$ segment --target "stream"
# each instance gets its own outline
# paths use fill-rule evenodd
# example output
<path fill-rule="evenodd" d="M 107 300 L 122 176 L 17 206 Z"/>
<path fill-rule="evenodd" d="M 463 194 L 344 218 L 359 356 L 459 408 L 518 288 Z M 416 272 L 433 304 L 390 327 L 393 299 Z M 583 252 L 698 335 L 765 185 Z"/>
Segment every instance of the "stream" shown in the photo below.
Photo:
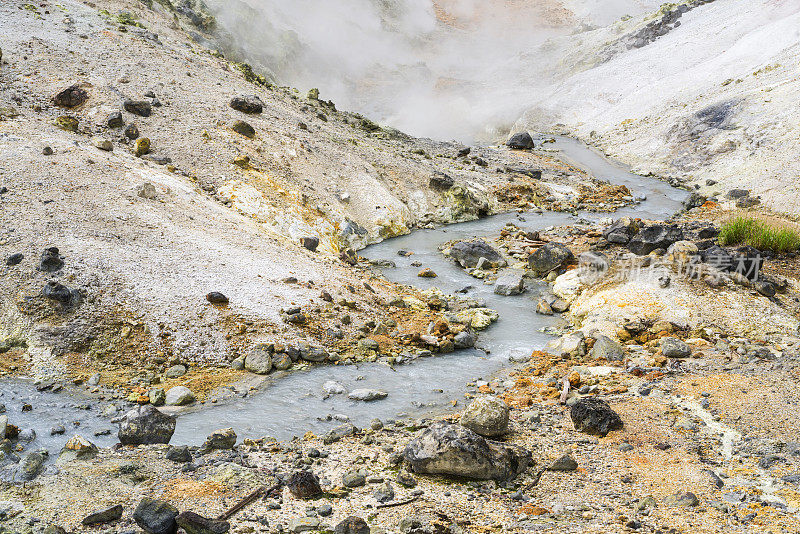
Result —
<path fill-rule="evenodd" d="M 496 235 L 508 221 L 529 231 L 605 217 L 609 214 L 585 213 L 578 214 L 529 212 L 501 214 L 478 220 L 435 229 L 424 229 L 368 247 L 360 253 L 370 260 L 392 260 L 397 267 L 381 269 L 388 280 L 422 289 L 436 286 L 447 295 L 470 286 L 465 295 L 484 301 L 488 307 L 498 311 L 501 319 L 479 336 L 479 349 L 465 350 L 450 354 L 417 359 L 412 363 L 392 367 L 383 363 L 368 363 L 346 366 L 317 366 L 276 379 L 260 391 L 217 405 L 208 404 L 201 409 L 180 415 L 172 443 L 198 445 L 213 431 L 222 427 L 233 427 L 240 439 L 270 436 L 283 440 L 310 431 L 321 434 L 347 420 L 358 426 L 365 426 L 374 418 L 389 420 L 404 416 L 415 417 L 451 409 L 453 400 L 463 400 L 469 382 L 488 378 L 510 364 L 509 360 L 543 347 L 552 337 L 541 330 L 560 324 L 559 316 L 543 316 L 535 313 L 536 303 L 546 284 L 528 286 L 527 292 L 517 296 L 501 296 L 493 294 L 493 287 L 473 278 L 437 250 L 440 244 L 451 240 Z M 116 425 L 99 414 L 107 404 L 72 393 L 39 393 L 29 381 L 0 381 L 0 403 L 7 405 L 9 421 L 25 429 L 33 429 L 37 434 L 31 445 L 57 451 L 70 436 L 79 433 L 100 446 L 110 446 L 116 442 Z M 636 198 L 647 197 L 643 201 L 614 213 L 615 218 L 627 214 L 653 219 L 665 219 L 678 210 L 686 193 L 656 179 L 635 175 L 579 142 L 569 138 L 557 137 L 556 142 L 544 145 L 560 152 L 572 163 L 589 171 L 599 179 L 628 186 Z M 356 388 L 377 388 L 389 393 L 385 400 L 372 402 L 351 401 L 344 395 L 325 396 L 322 386 L 328 380 L 339 382 L 349 391 Z M 410 265 L 417 261 L 439 274 L 435 279 L 417 278 L 418 268 Z M 51 436 L 51 427 L 65 426 L 66 434 Z M 401 257 L 396 252 L 402 249 L 414 251 L 413 257 Z M 24 412 L 19 408 L 25 401 L 35 406 L 32 411 Z"/>

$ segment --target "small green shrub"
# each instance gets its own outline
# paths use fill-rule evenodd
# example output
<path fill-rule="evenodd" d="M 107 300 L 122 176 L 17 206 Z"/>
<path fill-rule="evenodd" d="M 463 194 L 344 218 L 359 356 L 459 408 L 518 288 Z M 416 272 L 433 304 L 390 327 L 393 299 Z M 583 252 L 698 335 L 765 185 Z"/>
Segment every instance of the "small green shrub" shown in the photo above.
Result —
<path fill-rule="evenodd" d="M 721 229 L 719 239 L 721 245 L 730 245 L 745 244 L 760 250 L 769 250 L 780 253 L 791 252 L 800 249 L 800 232 L 787 226 L 768 222 L 751 217 L 738 216 L 725 223 Z"/>

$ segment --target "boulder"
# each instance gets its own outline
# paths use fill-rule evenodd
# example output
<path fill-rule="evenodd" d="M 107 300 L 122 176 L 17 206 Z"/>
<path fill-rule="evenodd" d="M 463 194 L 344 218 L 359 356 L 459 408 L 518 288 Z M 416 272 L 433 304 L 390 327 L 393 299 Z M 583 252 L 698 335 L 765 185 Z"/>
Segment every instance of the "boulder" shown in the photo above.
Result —
<path fill-rule="evenodd" d="M 485 437 L 493 437 L 500 436 L 506 433 L 508 429 L 509 419 L 509 409 L 505 402 L 497 397 L 489 396 L 483 396 L 475 399 L 468 405 L 461 417 L 460 421 L 461 425 Z"/>
<path fill-rule="evenodd" d="M 660 345 L 663 356 L 669 358 L 686 358 L 691 356 L 692 352 L 690 346 L 684 342 L 674 337 L 663 337 L 661 341 Z"/>
<path fill-rule="evenodd" d="M 193 403 L 196 399 L 194 394 L 186 386 L 176 386 L 166 391 L 166 397 L 165 404 L 169 406 L 184 406 Z"/>
<path fill-rule="evenodd" d="M 619 343 L 604 335 L 599 335 L 596 339 L 594 344 L 589 354 L 592 359 L 602 359 L 610 361 L 622 361 L 625 356 L 623 346 Z"/>
<path fill-rule="evenodd" d="M 531 136 L 528 132 L 522 132 L 512 135 L 506 143 L 509 148 L 522 150 L 526 150 L 534 148 L 534 142 Z"/>
<path fill-rule="evenodd" d="M 137 445 L 163 443 L 169 443 L 176 426 L 176 418 L 161 412 L 151 405 L 144 405 L 133 409 L 124 415 L 120 424 L 118 438 L 123 445 Z"/>
<path fill-rule="evenodd" d="M 477 336 L 472 332 L 468 330 L 464 330 L 454 336 L 453 342 L 456 349 L 463 349 L 475 347 L 474 346 L 477 340 Z"/>
<path fill-rule="evenodd" d="M 462 426 L 441 421 L 433 424 L 418 437 L 409 442 L 402 454 L 409 465 L 410 470 L 416 473 L 448 475 L 483 480 L 505 480 L 512 479 L 526 470 L 532 463 L 530 452 L 518 447 L 488 440 L 476 433 Z"/>
<path fill-rule="evenodd" d="M 574 260 L 574 255 L 564 244 L 555 242 L 549 242 L 535 251 L 529 256 L 528 261 L 529 268 L 538 276 L 543 276 L 556 269 Z"/>
<path fill-rule="evenodd" d="M 638 255 L 646 255 L 658 249 L 666 250 L 674 243 L 683 240 L 683 233 L 679 226 L 672 224 L 655 224 L 644 228 L 637 233 L 628 243 L 628 249 L 632 252 Z"/>
<path fill-rule="evenodd" d="M 166 459 L 176 463 L 187 463 L 191 461 L 192 457 L 191 453 L 186 445 L 180 446 L 171 446 L 167 451 L 165 455 Z"/>
<path fill-rule="evenodd" d="M 272 356 L 266 346 L 262 345 L 258 345 L 249 352 L 245 358 L 244 365 L 245 369 L 256 374 L 265 375 L 271 371 L 273 366 Z"/>
<path fill-rule="evenodd" d="M 177 524 L 175 520 L 179 513 L 177 508 L 165 501 L 148 497 L 144 497 L 139 503 L 131 516 L 140 528 L 149 534 L 174 534 L 177 530 Z"/>
<path fill-rule="evenodd" d="M 184 530 L 186 534 L 224 534 L 230 530 L 230 524 L 226 521 L 206 518 L 194 512 L 186 511 L 179 514 L 175 519 L 176 523 Z"/>
<path fill-rule="evenodd" d="M 73 108 L 81 105 L 88 100 L 88 93 L 80 85 L 75 84 L 57 93 L 53 99 L 53 103 L 57 106 L 67 108 Z"/>
<path fill-rule="evenodd" d="M 621 429 L 623 426 L 623 422 L 617 413 L 603 400 L 589 397 L 580 399 L 572 405 L 570 412 L 570 416 L 576 430 L 589 434 L 602 437 L 606 436 L 609 431 Z"/>
<path fill-rule="evenodd" d="M 260 114 L 263 110 L 263 103 L 257 95 L 243 95 L 232 98 L 229 104 L 232 109 L 249 114 Z"/>
<path fill-rule="evenodd" d="M 449 256 L 451 257 L 464 268 L 471 269 L 476 267 L 480 259 L 484 258 L 496 267 L 504 267 L 507 263 L 499 253 L 482 239 L 476 239 L 471 241 L 461 241 L 457 242 L 450 247 Z"/>
<path fill-rule="evenodd" d="M 37 477 L 42 470 L 46 457 L 46 452 L 35 451 L 26 454 L 19 463 L 17 477 L 18 481 L 30 481 Z"/>
<path fill-rule="evenodd" d="M 585 337 L 582 331 L 578 331 L 571 334 L 565 334 L 557 340 L 548 342 L 548 350 L 554 354 L 561 356 L 580 357 L 586 355 L 587 347 Z"/>
<path fill-rule="evenodd" d="M 521 294 L 524 290 L 523 272 L 515 269 L 508 269 L 510 270 L 503 271 L 497 280 L 494 287 L 494 293 L 500 295 L 508 296 Z"/>

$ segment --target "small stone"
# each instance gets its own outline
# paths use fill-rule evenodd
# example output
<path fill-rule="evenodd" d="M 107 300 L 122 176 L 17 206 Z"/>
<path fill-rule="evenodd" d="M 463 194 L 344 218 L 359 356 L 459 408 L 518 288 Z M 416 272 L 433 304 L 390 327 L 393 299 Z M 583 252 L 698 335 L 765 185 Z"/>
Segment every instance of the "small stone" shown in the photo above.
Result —
<path fill-rule="evenodd" d="M 55 123 L 57 127 L 63 130 L 70 132 L 77 132 L 79 124 L 78 120 L 73 117 L 65 115 L 57 118 Z"/>
<path fill-rule="evenodd" d="M 219 292 L 211 292 L 206 295 L 206 300 L 212 304 L 221 305 L 228 304 L 229 300 L 227 296 Z"/>
<path fill-rule="evenodd" d="M 51 146 L 45 146 L 42 150 L 42 154 L 46 156 L 49 156 L 53 154 L 54 152 Z"/>
<path fill-rule="evenodd" d="M 263 110 L 263 103 L 257 95 L 241 95 L 233 98 L 229 104 L 232 109 L 249 114 L 260 114 Z"/>
<path fill-rule="evenodd" d="M 674 337 L 667 337 L 662 338 L 660 346 L 661 346 L 662 355 L 667 358 L 686 358 L 691 356 L 692 352 L 690 346 L 684 342 Z"/>
<path fill-rule="evenodd" d="M 506 143 L 509 148 L 521 150 L 534 149 L 534 142 L 531 136 L 528 132 L 522 132 L 513 135 Z"/>
<path fill-rule="evenodd" d="M 178 528 L 175 520 L 179 513 L 178 509 L 169 503 L 162 500 L 145 497 L 139 503 L 133 512 L 132 517 L 138 526 L 148 534 L 174 534 Z"/>
<path fill-rule="evenodd" d="M 121 111 L 115 111 L 108 115 L 107 120 L 106 118 L 106 123 L 109 128 L 119 128 L 125 125 L 124 121 Z"/>
<path fill-rule="evenodd" d="M 363 486 L 366 482 L 366 475 L 364 471 L 360 469 L 354 469 L 344 473 L 342 476 L 342 484 L 344 487 L 351 488 Z"/>
<path fill-rule="evenodd" d="M 432 269 L 428 268 L 425 268 L 420 271 L 419 272 L 417 276 L 423 278 L 434 278 L 438 276 Z"/>
<path fill-rule="evenodd" d="M 150 403 L 154 406 L 159 406 L 163 405 L 166 401 L 166 393 L 163 388 L 153 388 L 148 391 L 148 399 Z"/>
<path fill-rule="evenodd" d="M 289 478 L 287 482 L 287 486 L 290 492 L 295 498 L 302 499 L 307 499 L 321 494 L 322 490 L 320 486 L 318 478 L 314 474 L 309 471 L 295 471 Z"/>
<path fill-rule="evenodd" d="M 613 411 L 609 405 L 603 400 L 595 398 L 582 398 L 572 405 L 570 412 L 570 416 L 576 429 L 578 431 L 602 437 L 606 436 L 609 431 L 623 428 L 623 422 L 617 413 Z"/>
<path fill-rule="evenodd" d="M 129 139 L 134 140 L 138 139 L 140 135 L 138 128 L 133 122 L 126 127 L 124 131 L 124 135 Z"/>
<path fill-rule="evenodd" d="M 180 364 L 178 364 L 171 367 L 165 372 L 164 376 L 169 379 L 173 379 L 178 378 L 186 374 L 187 370 L 185 366 Z"/>
<path fill-rule="evenodd" d="M 150 152 L 151 148 L 151 144 L 149 138 L 141 137 L 135 141 L 133 153 L 138 157 L 144 156 Z"/>
<path fill-rule="evenodd" d="M 334 530 L 334 534 L 370 534 L 370 528 L 366 522 L 362 518 L 355 516 L 349 516 L 336 525 Z"/>
<path fill-rule="evenodd" d="M 123 445 L 141 445 L 146 444 L 169 443 L 176 426 L 176 417 L 163 413 L 151 405 L 145 405 L 133 409 L 124 415 L 120 424 L 118 438 Z"/>
<path fill-rule="evenodd" d="M 84 104 L 88 99 L 88 94 L 85 89 L 76 84 L 61 91 L 54 96 L 53 101 L 56 106 L 68 108 L 73 108 Z"/>
<path fill-rule="evenodd" d="M 373 491 L 373 495 L 375 499 L 379 502 L 383 503 L 388 502 L 393 500 L 395 496 L 394 488 L 392 486 L 389 482 L 384 482 Z"/>
<path fill-rule="evenodd" d="M 92 139 L 92 144 L 97 148 L 104 151 L 113 151 L 113 144 L 110 140 L 102 138 L 97 137 Z"/>
<path fill-rule="evenodd" d="M 509 408 L 503 400 L 493 396 L 482 396 L 473 400 L 467 407 L 461 417 L 461 425 L 483 436 L 490 437 L 494 437 L 502 435 L 507 432 L 509 420 Z"/>
<path fill-rule="evenodd" d="M 388 393 L 384 391 L 372 389 L 364 388 L 356 389 L 352 391 L 348 394 L 348 398 L 352 400 L 363 401 L 369 402 L 370 401 L 381 400 L 387 397 Z"/>
<path fill-rule="evenodd" d="M 231 129 L 237 133 L 241 135 L 251 139 L 255 137 L 256 133 L 255 129 L 248 123 L 240 120 L 235 120 L 231 125 Z"/>
<path fill-rule="evenodd" d="M 60 270 L 65 263 L 59 253 L 59 249 L 55 247 L 48 247 L 42 254 L 39 265 L 37 267 L 38 270 L 44 272 L 54 272 Z"/>
<path fill-rule="evenodd" d="M 93 512 L 86 516 L 82 521 L 82 525 L 87 526 L 108 523 L 120 519 L 123 512 L 123 506 L 118 504 L 105 509 Z"/>
<path fill-rule="evenodd" d="M 699 499 L 693 492 L 687 492 L 683 493 L 679 492 L 665 498 L 665 505 L 675 507 L 679 506 L 688 507 L 693 507 L 699 505 Z"/>
<path fill-rule="evenodd" d="M 167 391 L 166 396 L 165 404 L 169 406 L 182 406 L 192 404 L 196 399 L 194 394 L 186 386 L 176 386 Z"/>
<path fill-rule="evenodd" d="M 225 429 L 217 430 L 208 436 L 202 448 L 206 450 L 223 450 L 232 449 L 235 445 L 237 438 L 235 431 L 231 428 L 227 428 Z"/>
<path fill-rule="evenodd" d="M 23 261 L 24 257 L 25 256 L 21 253 L 16 253 L 7 257 L 6 261 L 6 265 L 9 266 L 14 266 L 19 264 Z"/>
<path fill-rule="evenodd" d="M 123 107 L 127 112 L 143 117 L 147 117 L 151 116 L 152 112 L 152 107 L 151 102 L 144 100 L 125 100 Z"/>
<path fill-rule="evenodd" d="M 578 468 L 578 464 L 572 457 L 568 452 L 554 462 L 548 469 L 552 471 L 573 471 Z"/>
<path fill-rule="evenodd" d="M 76 435 L 69 439 L 62 449 L 59 455 L 59 461 L 71 461 L 79 459 L 87 459 L 92 458 L 98 453 L 98 448 L 91 442 L 87 439 L 79 435 Z"/>
<path fill-rule="evenodd" d="M 185 511 L 176 516 L 175 521 L 187 534 L 224 534 L 230 530 L 230 524 L 226 521 L 206 518 L 194 512 L 189 511 Z"/>
<path fill-rule="evenodd" d="M 302 237 L 300 240 L 301 245 L 305 248 L 313 252 L 316 251 L 320 243 L 319 238 L 315 237 Z"/>
<path fill-rule="evenodd" d="M 289 533 L 298 534 L 305 532 L 314 531 L 318 530 L 320 523 L 319 519 L 315 517 L 301 517 L 299 518 L 295 518 L 289 521 L 288 526 Z"/>

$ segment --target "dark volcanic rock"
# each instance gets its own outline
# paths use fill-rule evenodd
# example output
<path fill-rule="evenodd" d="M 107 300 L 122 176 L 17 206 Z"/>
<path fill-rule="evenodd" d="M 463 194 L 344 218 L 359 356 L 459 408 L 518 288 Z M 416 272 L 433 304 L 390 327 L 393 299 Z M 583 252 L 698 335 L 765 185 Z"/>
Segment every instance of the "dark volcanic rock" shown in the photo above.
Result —
<path fill-rule="evenodd" d="M 529 451 L 514 446 L 485 439 L 476 433 L 461 426 L 441 421 L 432 425 L 406 446 L 403 454 L 412 471 L 417 473 L 451 475 L 483 480 L 505 480 L 513 478 L 525 471 L 533 463 Z"/>
<path fill-rule="evenodd" d="M 449 255 L 464 268 L 475 268 L 482 256 L 492 264 L 499 267 L 505 266 L 506 262 L 498 251 L 493 248 L 482 239 L 477 239 L 470 241 L 460 241 L 452 245 L 450 249 Z"/>
<path fill-rule="evenodd" d="M 301 245 L 305 248 L 313 252 L 316 251 L 319 245 L 319 238 L 315 237 L 302 237 L 300 240 Z"/>
<path fill-rule="evenodd" d="M 140 528 L 149 534 L 174 534 L 177 530 L 177 524 L 175 520 L 179 513 L 177 508 L 165 501 L 145 497 L 140 502 L 131 516 Z"/>
<path fill-rule="evenodd" d="M 141 445 L 146 444 L 169 443 L 176 426 L 176 417 L 163 413 L 151 405 L 145 405 L 133 409 L 126 413 L 121 422 L 118 437 L 122 445 Z"/>
<path fill-rule="evenodd" d="M 123 511 L 123 506 L 118 504 L 108 508 L 90 513 L 82 521 L 82 525 L 89 526 L 111 522 L 121 518 Z"/>
<path fill-rule="evenodd" d="M 534 143 L 532 138 L 528 132 L 522 132 L 513 135 L 507 142 L 506 145 L 513 149 L 530 149 L 534 148 Z"/>
<path fill-rule="evenodd" d="M 150 102 L 142 100 L 126 100 L 123 105 L 124 109 L 130 113 L 143 117 L 149 117 L 152 113 L 152 106 Z"/>
<path fill-rule="evenodd" d="M 571 407 L 570 416 L 576 430 L 597 436 L 604 437 L 609 431 L 623 428 L 623 422 L 617 413 L 613 411 L 609 405 L 604 401 L 596 398 L 582 398 Z"/>
<path fill-rule="evenodd" d="M 449 175 L 442 172 L 436 171 L 431 177 L 429 181 L 429 186 L 433 189 L 443 190 L 447 190 L 451 188 L 455 183 L 454 179 Z"/>
<path fill-rule="evenodd" d="M 16 253 L 7 257 L 6 261 L 6 265 L 11 266 L 17 265 L 23 261 L 24 257 L 25 256 L 21 253 Z"/>
<path fill-rule="evenodd" d="M 640 225 L 639 222 L 628 217 L 622 217 L 605 229 L 602 234 L 605 239 L 611 243 L 626 245 L 639 230 Z"/>
<path fill-rule="evenodd" d="M 108 115 L 107 120 L 106 118 L 106 123 L 109 128 L 119 128 L 124 126 L 124 120 L 121 111 L 115 111 Z"/>
<path fill-rule="evenodd" d="M 657 249 L 661 249 L 665 250 L 674 243 L 683 239 L 683 234 L 681 229 L 677 225 L 661 224 L 656 224 L 644 228 L 633 237 L 628 244 L 628 249 L 632 252 L 638 255 L 646 255 Z"/>
<path fill-rule="evenodd" d="M 243 95 L 232 98 L 229 105 L 232 109 L 249 114 L 260 114 L 263 110 L 263 103 L 257 95 Z"/>
<path fill-rule="evenodd" d="M 66 306 L 76 303 L 80 300 L 80 294 L 61 284 L 55 281 L 49 281 L 42 290 L 42 295 L 49 299 L 60 303 L 65 306 Z"/>
<path fill-rule="evenodd" d="M 318 478 L 311 471 L 297 471 L 290 476 L 287 482 L 287 487 L 293 496 L 300 499 L 307 499 L 318 495 L 322 493 Z"/>
<path fill-rule="evenodd" d="M 229 300 L 227 296 L 219 292 L 211 292 L 206 295 L 207 301 L 213 304 L 228 304 Z"/>
<path fill-rule="evenodd" d="M 235 120 L 231 125 L 231 129 L 239 134 L 249 138 L 254 138 L 256 133 L 255 129 L 249 123 L 239 120 Z"/>
<path fill-rule="evenodd" d="M 55 247 L 48 247 L 42 254 L 40 262 L 37 269 L 44 272 L 54 272 L 60 270 L 65 263 L 59 253 L 59 249 Z"/>
<path fill-rule="evenodd" d="M 535 251 L 529 256 L 528 261 L 529 267 L 534 271 L 537 276 L 542 276 L 574 260 L 574 256 L 568 247 L 561 243 L 549 242 Z"/>
<path fill-rule="evenodd" d="M 56 94 L 53 99 L 54 105 L 67 108 L 73 108 L 83 104 L 88 100 L 88 93 L 78 85 L 73 85 Z"/>
<path fill-rule="evenodd" d="M 206 518 L 194 512 L 187 511 L 179 514 L 176 518 L 176 523 L 188 534 L 224 534 L 230 530 L 230 524 L 226 521 L 212 519 Z"/>
<path fill-rule="evenodd" d="M 366 522 L 362 518 L 355 516 L 349 516 L 336 525 L 334 532 L 336 534 L 370 534 L 370 528 Z"/>
<path fill-rule="evenodd" d="M 169 460 L 176 463 L 187 463 L 192 460 L 192 456 L 187 445 L 181 446 L 173 446 L 168 449 L 166 453 L 165 458 Z"/>

